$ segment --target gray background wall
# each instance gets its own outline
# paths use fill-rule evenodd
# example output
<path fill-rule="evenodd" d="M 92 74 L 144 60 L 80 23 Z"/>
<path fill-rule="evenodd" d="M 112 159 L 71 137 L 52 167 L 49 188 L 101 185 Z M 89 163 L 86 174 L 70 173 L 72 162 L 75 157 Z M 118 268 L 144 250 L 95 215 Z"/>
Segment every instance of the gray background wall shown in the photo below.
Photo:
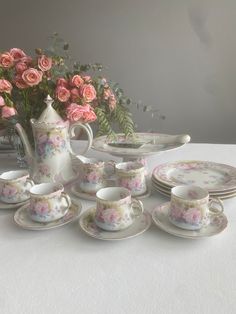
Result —
<path fill-rule="evenodd" d="M 164 133 L 189 133 L 192 137 L 192 141 L 197 142 L 235 143 L 236 135 L 235 121 L 236 117 L 236 65 L 235 61 L 236 51 L 236 0 L 230 0 L 109 0 L 71 0 L 65 1 L 1 0 L 0 18 L 1 42 L 0 49 L 4 50 L 13 47 L 20 47 L 31 53 L 34 47 L 44 47 L 48 45 L 47 37 L 55 31 L 70 43 L 70 49 L 73 56 L 83 62 L 100 62 L 107 67 L 106 74 L 111 79 L 120 83 L 128 96 L 160 110 L 166 117 L 165 121 L 151 117 L 151 112 L 143 113 L 133 108 L 134 118 L 138 125 L 138 130 L 143 131 L 152 130 Z"/>

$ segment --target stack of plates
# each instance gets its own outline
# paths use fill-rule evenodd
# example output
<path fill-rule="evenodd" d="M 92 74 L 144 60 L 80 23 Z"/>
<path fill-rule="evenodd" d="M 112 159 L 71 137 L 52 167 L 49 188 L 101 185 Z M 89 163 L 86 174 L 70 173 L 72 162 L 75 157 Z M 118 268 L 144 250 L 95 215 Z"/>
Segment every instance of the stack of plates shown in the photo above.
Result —
<path fill-rule="evenodd" d="M 223 199 L 231 198 L 236 196 L 236 168 L 229 165 L 206 161 L 177 161 L 175 162 L 162 164 L 158 166 L 153 170 L 152 177 L 152 184 L 154 189 L 163 194 L 170 197 L 171 192 L 171 188 L 180 185 L 197 185 L 203 188 L 207 189 L 211 197 L 217 197 Z"/>

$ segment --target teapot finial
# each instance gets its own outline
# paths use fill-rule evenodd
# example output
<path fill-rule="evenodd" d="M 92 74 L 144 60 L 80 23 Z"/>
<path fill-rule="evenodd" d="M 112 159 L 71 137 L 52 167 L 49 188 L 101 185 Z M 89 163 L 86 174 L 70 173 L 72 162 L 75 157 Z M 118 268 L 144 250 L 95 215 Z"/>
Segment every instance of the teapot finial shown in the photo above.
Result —
<path fill-rule="evenodd" d="M 51 106 L 52 105 L 54 101 L 49 94 L 48 94 L 44 101 L 47 105 L 47 107 Z"/>
<path fill-rule="evenodd" d="M 49 126 L 49 124 L 52 124 L 52 127 L 56 126 L 53 124 L 58 123 L 63 123 L 63 120 L 57 112 L 53 107 L 52 105 L 54 101 L 49 94 L 47 96 L 44 100 L 44 101 L 47 106 L 40 116 L 36 123 L 47 123 L 47 126 Z"/>

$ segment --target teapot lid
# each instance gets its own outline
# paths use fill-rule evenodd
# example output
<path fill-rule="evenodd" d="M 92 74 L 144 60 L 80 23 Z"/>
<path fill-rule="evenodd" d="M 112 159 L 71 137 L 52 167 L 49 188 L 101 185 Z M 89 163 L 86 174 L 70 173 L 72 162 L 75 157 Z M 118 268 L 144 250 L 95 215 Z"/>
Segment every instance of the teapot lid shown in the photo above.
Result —
<path fill-rule="evenodd" d="M 53 102 L 53 99 L 49 96 L 51 95 L 47 95 L 45 102 L 47 106 L 42 113 L 37 121 L 37 123 L 54 124 L 63 124 L 64 122 L 62 118 L 61 117 L 52 106 Z"/>

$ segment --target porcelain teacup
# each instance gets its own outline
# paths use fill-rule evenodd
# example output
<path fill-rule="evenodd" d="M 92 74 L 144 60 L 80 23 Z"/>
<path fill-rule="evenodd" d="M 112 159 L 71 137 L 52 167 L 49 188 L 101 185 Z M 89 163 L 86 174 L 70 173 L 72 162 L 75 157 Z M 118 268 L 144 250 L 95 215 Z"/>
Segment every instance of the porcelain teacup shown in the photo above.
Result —
<path fill-rule="evenodd" d="M 102 188 L 106 187 L 107 185 L 107 180 L 109 176 L 113 171 L 114 173 L 114 162 L 112 161 L 107 161 L 107 162 L 93 158 L 89 158 L 83 157 L 83 163 L 80 164 L 79 169 L 79 185 L 81 190 L 86 193 L 95 193 Z"/>
<path fill-rule="evenodd" d="M 141 201 L 131 198 L 131 194 L 129 190 L 125 188 L 119 187 L 108 187 L 99 190 L 96 194 L 96 205 L 95 222 L 98 227 L 107 231 L 116 231 L 124 229 L 130 226 L 136 218 L 140 216 L 143 212 L 143 205 Z"/>
<path fill-rule="evenodd" d="M 29 214 L 32 220 L 39 222 L 50 222 L 59 219 L 65 215 L 71 205 L 71 201 L 69 196 L 64 191 L 63 185 L 59 183 L 43 183 L 34 186 L 30 190 L 30 197 Z"/>
<path fill-rule="evenodd" d="M 209 195 L 208 191 L 200 187 L 196 186 L 187 186 L 177 186 L 171 189 L 171 198 L 169 216 L 169 220 L 175 225 L 183 229 L 192 230 L 197 230 L 207 226 L 210 221 L 210 216 L 214 215 L 217 216 L 223 212 L 224 208 L 223 204 L 221 200 L 217 198 L 213 198 L 209 201 Z"/>
<path fill-rule="evenodd" d="M 16 203 L 25 201 L 29 199 L 30 198 L 30 194 L 29 192 L 30 188 L 34 185 L 34 183 L 29 177 L 29 172 L 26 170 L 15 170 L 13 171 L 9 171 L 5 172 L 0 175 L 0 197 L 3 202 L 8 203 Z"/>
<path fill-rule="evenodd" d="M 132 196 L 138 196 L 144 194 L 147 190 L 145 173 L 145 169 L 144 165 L 138 162 L 130 161 L 126 162 L 124 162 L 116 164 L 115 167 L 117 179 L 117 182 L 118 186 L 126 188 L 130 191 Z"/>

